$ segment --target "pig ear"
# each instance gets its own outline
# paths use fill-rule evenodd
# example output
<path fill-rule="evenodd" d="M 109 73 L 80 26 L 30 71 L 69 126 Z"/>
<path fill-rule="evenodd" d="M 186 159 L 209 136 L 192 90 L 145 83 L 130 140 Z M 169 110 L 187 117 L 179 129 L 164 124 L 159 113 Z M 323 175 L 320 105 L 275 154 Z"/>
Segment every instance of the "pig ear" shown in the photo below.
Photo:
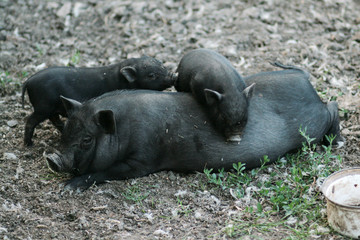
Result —
<path fill-rule="evenodd" d="M 75 110 L 80 108 L 82 105 L 81 103 L 75 100 L 68 98 L 66 98 L 62 96 L 60 96 L 62 102 L 68 116 L 70 116 Z"/>
<path fill-rule="evenodd" d="M 107 134 L 111 134 L 115 133 L 116 127 L 116 123 L 113 111 L 109 110 L 101 110 L 95 114 L 94 118 L 96 125 L 100 126 L 105 132 Z"/>
<path fill-rule="evenodd" d="M 254 83 L 244 89 L 243 92 L 243 93 L 247 99 L 251 98 L 253 94 L 256 83 Z"/>
<path fill-rule="evenodd" d="M 214 90 L 208 89 L 204 89 L 205 97 L 206 101 L 208 105 L 212 105 L 217 102 L 220 102 L 222 100 L 223 96 L 218 92 Z"/>
<path fill-rule="evenodd" d="M 125 66 L 127 67 L 123 67 L 120 71 L 120 72 L 125 78 L 129 83 L 133 83 L 136 79 L 136 69 L 134 67 L 130 66 Z"/>

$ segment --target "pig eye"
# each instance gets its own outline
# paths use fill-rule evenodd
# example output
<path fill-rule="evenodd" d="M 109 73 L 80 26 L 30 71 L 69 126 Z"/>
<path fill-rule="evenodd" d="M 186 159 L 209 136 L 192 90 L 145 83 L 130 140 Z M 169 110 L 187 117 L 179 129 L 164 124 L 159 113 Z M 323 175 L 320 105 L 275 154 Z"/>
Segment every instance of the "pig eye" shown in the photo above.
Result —
<path fill-rule="evenodd" d="M 93 139 L 91 136 L 87 136 L 83 138 L 81 144 L 81 148 L 86 148 L 92 143 Z"/>
<path fill-rule="evenodd" d="M 155 73 L 151 73 L 147 76 L 150 78 L 155 78 Z"/>

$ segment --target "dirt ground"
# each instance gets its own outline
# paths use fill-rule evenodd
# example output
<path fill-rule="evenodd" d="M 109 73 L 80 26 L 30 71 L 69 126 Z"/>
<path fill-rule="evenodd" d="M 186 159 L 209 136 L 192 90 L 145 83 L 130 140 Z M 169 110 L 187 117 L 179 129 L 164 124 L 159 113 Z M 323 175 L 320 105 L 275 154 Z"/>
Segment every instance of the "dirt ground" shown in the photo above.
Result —
<path fill-rule="evenodd" d="M 277 60 L 302 67 L 312 74 L 312 83 L 324 101 L 338 100 L 341 119 L 342 134 L 346 139 L 346 145 L 333 153 L 342 155 L 344 167 L 360 165 L 360 16 L 360 0 L 301 0 L 289 1 L 275 0 L 231 1 L 188 0 L 184 1 L 170 0 L 126 1 L 114 0 L 60 1 L 0 0 L 0 78 L 0 239 L 202 239 L 206 238 L 227 239 L 224 230 L 231 215 L 237 214 L 243 209 L 233 197 L 218 190 L 213 190 L 202 173 L 184 174 L 161 172 L 146 177 L 124 181 L 117 181 L 93 187 L 83 193 L 63 191 L 65 176 L 54 175 L 47 167 L 43 155 L 57 146 L 60 134 L 49 122 L 45 122 L 35 130 L 34 147 L 28 148 L 23 146 L 24 120 L 33 110 L 26 97 L 25 108 L 21 107 L 20 86 L 29 76 L 42 69 L 55 65 L 96 66 L 111 64 L 130 57 L 138 57 L 145 53 L 162 61 L 170 69 L 174 71 L 183 54 L 192 49 L 201 47 L 213 49 L 226 56 L 243 76 L 276 69 L 268 63 Z M 292 233 L 284 231 L 259 234 L 260 239 L 285 239 Z M 320 238 L 327 239 L 342 239 L 332 232 Z"/>

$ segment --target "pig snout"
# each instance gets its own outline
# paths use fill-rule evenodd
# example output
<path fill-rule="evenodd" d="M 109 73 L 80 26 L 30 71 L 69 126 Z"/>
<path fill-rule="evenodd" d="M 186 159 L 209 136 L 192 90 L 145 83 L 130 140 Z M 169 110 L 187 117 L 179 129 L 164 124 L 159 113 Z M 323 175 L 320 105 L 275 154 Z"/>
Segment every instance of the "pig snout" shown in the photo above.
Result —
<path fill-rule="evenodd" d="M 228 137 L 227 140 L 227 141 L 232 142 L 240 142 L 241 140 L 241 139 L 240 135 L 232 135 Z"/>
<path fill-rule="evenodd" d="M 47 155 L 46 158 L 48 166 L 52 171 L 58 172 L 62 172 L 64 169 L 62 162 L 61 156 L 59 154 L 55 153 L 49 155 Z"/>
<path fill-rule="evenodd" d="M 243 128 L 242 124 L 239 124 L 234 127 L 230 128 L 225 128 L 225 132 L 226 140 L 229 142 L 239 142 L 241 141 L 241 137 Z"/>

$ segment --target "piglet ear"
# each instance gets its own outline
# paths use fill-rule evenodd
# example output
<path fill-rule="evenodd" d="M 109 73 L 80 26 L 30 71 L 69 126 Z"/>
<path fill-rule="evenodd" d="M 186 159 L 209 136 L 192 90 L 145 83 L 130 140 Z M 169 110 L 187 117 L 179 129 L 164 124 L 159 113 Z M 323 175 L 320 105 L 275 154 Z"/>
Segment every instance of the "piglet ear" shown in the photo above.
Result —
<path fill-rule="evenodd" d="M 256 83 L 254 83 L 244 89 L 243 92 L 244 96 L 248 99 L 252 97 Z"/>
<path fill-rule="evenodd" d="M 68 116 L 72 115 L 73 112 L 78 109 L 82 107 L 82 104 L 79 102 L 75 100 L 61 96 L 60 97 L 62 102 Z"/>
<path fill-rule="evenodd" d="M 134 67 L 130 66 L 125 66 L 127 67 L 123 67 L 120 71 L 120 72 L 125 78 L 129 83 L 133 83 L 136 79 L 136 69 Z"/>
<path fill-rule="evenodd" d="M 94 118 L 96 125 L 100 126 L 105 132 L 107 134 L 111 134 L 115 133 L 116 127 L 116 123 L 113 111 L 109 110 L 101 110 L 95 114 Z"/>
<path fill-rule="evenodd" d="M 204 89 L 205 96 L 206 102 L 209 105 L 213 105 L 213 104 L 221 101 L 223 97 L 224 96 L 220 93 L 214 90 L 208 89 Z"/>

